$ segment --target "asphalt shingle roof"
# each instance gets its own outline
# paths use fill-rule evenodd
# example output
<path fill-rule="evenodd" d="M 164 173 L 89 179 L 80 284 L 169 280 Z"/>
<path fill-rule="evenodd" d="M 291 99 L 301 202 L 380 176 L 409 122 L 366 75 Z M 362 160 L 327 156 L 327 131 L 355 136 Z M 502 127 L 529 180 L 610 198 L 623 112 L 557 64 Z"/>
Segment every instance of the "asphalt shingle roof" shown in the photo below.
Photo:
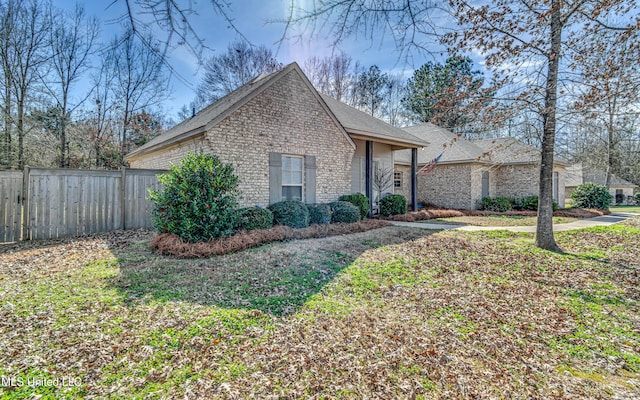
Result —
<path fill-rule="evenodd" d="M 292 70 L 297 70 L 303 77 L 304 74 L 296 63 L 291 63 L 277 72 L 267 75 L 261 75 L 198 112 L 195 116 L 180 123 L 127 155 L 128 158 L 149 151 L 159 149 L 171 144 L 199 134 L 212 127 L 274 82 Z M 320 94 L 320 98 L 335 117 L 348 133 L 357 134 L 379 139 L 396 142 L 413 146 L 424 146 L 428 144 L 401 129 L 388 124 L 381 120 L 338 101 L 328 96 Z"/>
<path fill-rule="evenodd" d="M 581 163 L 571 165 L 567 169 L 566 187 L 576 187 L 583 183 L 590 182 L 596 183 L 604 186 L 606 182 L 606 172 L 602 170 L 593 168 L 583 168 Z M 610 187 L 638 187 L 633 183 L 612 174 L 610 182 Z"/>
<path fill-rule="evenodd" d="M 470 162 L 478 160 L 482 156 L 483 150 L 471 142 L 445 129 L 430 123 L 422 124 L 403 128 L 408 133 L 430 143 L 424 150 L 420 149 L 418 152 L 418 164 L 421 165 L 428 163 L 442 153 L 439 163 L 453 163 Z M 411 163 L 411 154 L 410 150 L 403 150 L 395 153 L 395 161 L 401 163 Z"/>
<path fill-rule="evenodd" d="M 391 125 L 366 113 L 339 101 L 325 94 L 319 94 L 348 133 L 362 135 L 380 139 L 384 139 L 412 145 L 427 146 L 429 142 L 415 136 L 400 128 Z"/>

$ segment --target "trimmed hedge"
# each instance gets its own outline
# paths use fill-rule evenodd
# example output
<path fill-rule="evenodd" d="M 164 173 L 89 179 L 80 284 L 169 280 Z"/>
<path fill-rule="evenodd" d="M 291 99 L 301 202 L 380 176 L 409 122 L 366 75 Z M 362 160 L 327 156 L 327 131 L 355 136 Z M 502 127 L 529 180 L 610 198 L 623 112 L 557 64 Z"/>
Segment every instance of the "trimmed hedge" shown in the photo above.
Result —
<path fill-rule="evenodd" d="M 639 192 L 634 195 L 634 201 L 635 205 L 636 205 L 640 206 L 640 192 Z"/>
<path fill-rule="evenodd" d="M 607 210 L 612 200 L 610 193 L 605 186 L 590 182 L 579 185 L 571 194 L 571 197 L 573 201 L 573 206 L 577 208 L 593 208 Z"/>
<path fill-rule="evenodd" d="M 239 181 L 231 165 L 225 164 L 216 157 L 209 154 L 199 153 L 189 153 L 176 165 L 171 165 L 169 172 L 158 176 L 158 180 L 162 187 L 158 190 L 149 190 L 149 199 L 153 203 L 152 220 L 157 230 L 161 233 L 174 233 L 187 242 L 209 241 L 234 234 L 236 223 L 236 209 L 240 193 L 237 188 Z"/>
<path fill-rule="evenodd" d="M 405 197 L 401 195 L 397 194 L 392 194 L 382 198 L 379 203 L 380 203 L 380 211 L 381 215 L 385 216 L 405 214 L 407 211 L 407 205 Z"/>
<path fill-rule="evenodd" d="M 506 212 L 512 210 L 512 205 L 511 201 L 507 198 L 503 197 L 483 197 L 480 204 L 480 209 L 483 210 L 493 211 L 500 212 Z"/>
<path fill-rule="evenodd" d="M 309 226 L 309 211 L 306 205 L 300 201 L 282 201 L 270 205 L 269 208 L 273 214 L 273 221 L 274 225 L 282 225 L 294 228 L 303 228 Z"/>
<path fill-rule="evenodd" d="M 528 196 L 518 199 L 514 203 L 514 208 L 518 208 L 524 210 L 538 211 L 538 204 L 539 198 L 535 195 L 531 195 L 533 196 Z M 558 203 L 554 199 L 552 207 L 554 212 L 559 209 Z"/>
<path fill-rule="evenodd" d="M 349 202 L 343 201 L 328 203 L 331 208 L 332 214 L 331 223 L 349 223 L 358 222 L 360 218 L 360 209 L 356 206 Z"/>
<path fill-rule="evenodd" d="M 327 204 L 308 204 L 307 207 L 309 211 L 310 220 L 310 224 L 327 224 L 331 223 L 332 215 L 331 207 Z"/>
<path fill-rule="evenodd" d="M 367 196 L 360 193 L 355 194 L 343 195 L 339 197 L 339 201 L 346 201 L 351 203 L 358 207 L 360 211 L 360 218 L 362 219 L 366 218 L 370 211 L 369 200 Z"/>
<path fill-rule="evenodd" d="M 273 225 L 273 213 L 268 208 L 251 207 L 247 208 L 242 208 L 237 210 L 237 215 L 238 223 L 237 228 L 240 230 L 244 230 L 249 231 L 259 229 L 270 229 Z"/>

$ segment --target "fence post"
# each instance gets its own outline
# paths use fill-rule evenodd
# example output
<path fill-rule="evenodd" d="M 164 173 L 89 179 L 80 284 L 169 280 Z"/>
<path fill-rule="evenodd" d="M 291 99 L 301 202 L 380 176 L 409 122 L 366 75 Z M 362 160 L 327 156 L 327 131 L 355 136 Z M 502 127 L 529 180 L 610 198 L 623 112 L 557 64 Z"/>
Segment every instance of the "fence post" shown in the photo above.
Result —
<path fill-rule="evenodd" d="M 121 209 L 121 229 L 124 230 L 126 229 L 126 206 L 125 202 L 126 196 L 126 167 L 122 166 L 121 169 L 121 191 L 120 195 Z"/>
<path fill-rule="evenodd" d="M 22 210 L 21 216 L 22 218 L 22 230 L 20 236 L 20 240 L 30 240 L 30 193 L 29 189 L 30 173 L 30 166 L 25 166 L 23 171 Z"/>

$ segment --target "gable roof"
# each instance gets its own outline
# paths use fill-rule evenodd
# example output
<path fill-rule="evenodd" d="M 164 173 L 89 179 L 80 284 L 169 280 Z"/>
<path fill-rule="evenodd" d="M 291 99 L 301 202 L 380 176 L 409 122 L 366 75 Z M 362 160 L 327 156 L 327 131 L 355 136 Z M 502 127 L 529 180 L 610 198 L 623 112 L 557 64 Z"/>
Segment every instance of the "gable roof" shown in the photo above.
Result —
<path fill-rule="evenodd" d="M 593 168 L 583 167 L 582 164 L 575 164 L 570 166 L 567 170 L 572 172 L 572 180 L 567 179 L 566 186 L 572 187 L 573 186 L 578 186 L 583 183 L 590 182 L 605 186 L 606 180 L 606 172 L 602 170 Z M 613 174 L 612 173 L 610 183 L 610 188 L 634 188 L 638 186 Z M 575 178 L 579 176 L 580 180 Z M 569 173 L 567 177 L 569 179 Z"/>
<path fill-rule="evenodd" d="M 386 142 L 390 144 L 401 148 L 412 147 L 422 147 L 427 146 L 429 142 L 415 136 L 400 128 L 391 125 L 379 119 L 324 94 L 320 94 L 321 97 L 350 135 L 355 138 L 370 139 L 374 139 L 380 142 Z"/>
<path fill-rule="evenodd" d="M 424 151 L 418 151 L 418 164 L 422 165 L 428 163 L 442 153 L 439 164 L 447 164 L 477 162 L 493 164 L 531 164 L 540 162 L 540 150 L 533 146 L 510 137 L 471 141 L 458 136 L 445 128 L 439 127 L 431 123 L 426 123 L 404 128 L 407 132 L 431 143 Z M 399 163 L 410 163 L 410 152 L 396 151 L 395 161 Z M 569 163 L 557 157 L 553 163 L 565 166 Z"/>
<path fill-rule="evenodd" d="M 482 149 L 471 142 L 445 129 L 430 123 L 423 124 L 402 128 L 409 133 L 431 144 L 423 150 L 418 150 L 418 164 L 421 165 L 428 163 L 442 153 L 442 156 L 439 161 L 440 164 L 453 163 L 462 163 L 478 161 L 483 152 Z M 411 163 L 411 154 L 407 151 L 399 151 L 395 153 L 395 161 L 399 163 Z"/>
<path fill-rule="evenodd" d="M 498 164 L 525 164 L 540 163 L 541 151 L 534 146 L 523 142 L 512 137 L 504 137 L 500 138 L 480 140 L 475 140 L 472 142 L 482 149 L 484 153 L 483 158 Z M 570 164 L 561 158 L 555 157 L 554 164 L 566 166 Z"/>
<path fill-rule="evenodd" d="M 338 120 L 309 81 L 295 61 L 280 70 L 269 75 L 262 74 L 200 111 L 193 117 L 185 120 L 130 153 L 125 157 L 130 158 L 186 140 L 202 134 L 248 102 L 290 72 L 295 71 L 309 88 L 324 109 L 342 131 L 347 141 L 355 148 L 354 143 Z"/>
<path fill-rule="evenodd" d="M 133 158 L 145 153 L 161 149 L 167 146 L 187 140 L 203 134 L 211 128 L 290 72 L 295 71 L 307 86 L 330 117 L 342 131 L 347 141 L 355 148 L 355 144 L 350 136 L 371 138 L 381 142 L 386 142 L 403 148 L 410 147 L 422 147 L 428 144 L 402 130 L 376 118 L 353 108 L 328 96 L 322 95 L 316 90 L 296 62 L 293 62 L 280 70 L 269 75 L 262 74 L 249 82 L 200 111 L 193 117 L 183 121 L 127 155 L 127 159 Z"/>

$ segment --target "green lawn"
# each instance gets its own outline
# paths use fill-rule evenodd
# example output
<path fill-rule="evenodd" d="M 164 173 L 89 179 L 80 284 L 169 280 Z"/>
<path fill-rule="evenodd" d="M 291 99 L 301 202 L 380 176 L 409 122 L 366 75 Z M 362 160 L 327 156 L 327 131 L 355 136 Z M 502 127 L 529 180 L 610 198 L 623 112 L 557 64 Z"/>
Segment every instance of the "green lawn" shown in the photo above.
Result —
<path fill-rule="evenodd" d="M 635 213 L 639 213 L 640 215 L 640 206 L 611 206 L 610 209 L 611 212 L 620 212 Z"/>
<path fill-rule="evenodd" d="M 141 232 L 122 232 L 75 240 L 23 243 L 0 247 L 0 376 L 32 380 L 73 378 L 73 386 L 28 385 L 0 386 L 1 398 L 371 398 L 630 398 L 640 391 L 640 323 L 638 290 L 640 263 L 640 217 L 622 224 L 556 234 L 566 254 L 551 253 L 534 248 L 532 235 L 504 232 L 426 232 L 420 229 L 393 227 L 331 238 L 275 243 L 235 254 L 199 260 L 180 260 L 156 255 L 145 247 L 152 234 Z"/>

